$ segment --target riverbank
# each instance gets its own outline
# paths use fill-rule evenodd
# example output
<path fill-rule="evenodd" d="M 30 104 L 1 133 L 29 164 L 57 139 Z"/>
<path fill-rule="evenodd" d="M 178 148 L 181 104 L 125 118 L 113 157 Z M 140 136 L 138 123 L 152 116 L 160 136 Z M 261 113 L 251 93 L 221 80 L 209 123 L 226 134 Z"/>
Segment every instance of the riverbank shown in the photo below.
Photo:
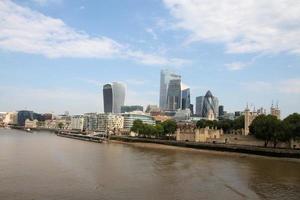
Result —
<path fill-rule="evenodd" d="M 300 159 L 300 150 L 289 149 L 269 148 L 254 146 L 241 145 L 223 144 L 204 143 L 188 142 L 179 141 L 165 140 L 154 139 L 140 138 L 131 137 L 117 136 L 111 136 L 110 139 L 111 140 L 126 142 L 135 143 L 150 143 L 164 145 L 172 146 L 189 148 L 196 149 L 209 150 L 225 152 L 232 152 L 248 154 L 266 156 L 274 157 L 289 158 L 295 158 Z"/>

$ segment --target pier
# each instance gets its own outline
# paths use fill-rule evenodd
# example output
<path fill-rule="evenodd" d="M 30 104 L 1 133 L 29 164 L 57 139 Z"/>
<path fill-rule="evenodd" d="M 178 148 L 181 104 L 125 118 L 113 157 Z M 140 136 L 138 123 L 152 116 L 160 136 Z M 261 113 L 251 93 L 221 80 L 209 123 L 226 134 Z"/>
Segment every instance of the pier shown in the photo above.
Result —
<path fill-rule="evenodd" d="M 86 141 L 94 142 L 98 143 L 102 143 L 105 139 L 100 137 L 94 136 L 85 135 L 79 134 L 70 133 L 62 131 L 60 131 L 56 133 L 57 135 L 58 136 L 70 138 L 75 139 Z"/>

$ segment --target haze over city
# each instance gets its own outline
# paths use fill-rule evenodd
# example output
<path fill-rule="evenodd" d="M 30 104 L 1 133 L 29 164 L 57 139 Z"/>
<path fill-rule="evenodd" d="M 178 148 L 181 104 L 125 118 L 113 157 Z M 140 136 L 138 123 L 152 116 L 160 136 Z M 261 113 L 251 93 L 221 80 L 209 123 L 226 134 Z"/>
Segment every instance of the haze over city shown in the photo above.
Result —
<path fill-rule="evenodd" d="M 247 102 L 252 106 L 270 108 L 272 101 L 279 102 L 283 118 L 292 112 L 300 112 L 300 56 L 300 5 L 298 0 L 272 1 L 243 1 L 227 0 L 222 2 L 209 0 L 194 1 L 166 0 L 130 0 L 92 1 L 80 0 L 76 1 L 58 0 L 2 0 L 0 4 L 0 95 L 0 111 L 9 111 L 27 109 L 39 112 L 49 112 L 62 113 L 67 110 L 72 114 L 91 112 L 103 112 L 102 86 L 109 82 L 118 81 L 127 84 L 126 105 L 159 105 L 159 97 L 160 69 L 169 68 L 182 76 L 183 87 L 191 87 L 191 101 L 195 105 L 195 96 L 204 96 L 208 89 L 218 98 L 220 103 L 229 111 L 243 110 Z M 242 8 L 247 8 L 246 14 Z"/>

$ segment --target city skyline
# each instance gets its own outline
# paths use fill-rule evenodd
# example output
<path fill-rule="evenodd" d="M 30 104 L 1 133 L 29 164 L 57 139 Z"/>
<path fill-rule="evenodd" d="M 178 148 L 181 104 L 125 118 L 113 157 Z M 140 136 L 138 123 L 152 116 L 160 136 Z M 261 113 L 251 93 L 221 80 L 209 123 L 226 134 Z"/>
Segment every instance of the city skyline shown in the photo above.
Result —
<path fill-rule="evenodd" d="M 191 89 L 191 103 L 195 105 L 195 98 L 204 94 L 209 90 L 219 99 L 219 104 L 224 106 L 224 110 L 232 112 L 244 110 L 246 103 L 269 109 L 273 100 L 278 101 L 284 117 L 293 112 L 300 112 L 300 76 L 299 38 L 292 36 L 299 32 L 299 10 L 300 6 L 298 2 L 289 0 L 273 3 L 268 7 L 262 5 L 270 2 L 266 0 L 261 4 L 254 1 L 252 6 L 238 1 L 234 7 L 231 1 L 227 1 L 229 6 L 224 7 L 214 6 L 217 1 L 200 1 L 203 5 L 188 0 L 183 2 L 173 0 L 157 1 L 113 1 L 108 2 L 90 1 L 45 0 L 41 1 L 34 0 L 16 1 L 5 0 L 0 2 L 0 18 L 3 22 L 0 26 L 0 47 L 1 68 L 0 93 L 0 111 L 31 110 L 38 112 L 49 112 L 62 113 L 67 110 L 72 114 L 91 112 L 103 112 L 102 87 L 105 83 L 116 81 L 126 83 L 127 87 L 126 105 L 142 105 L 145 109 L 148 104 L 159 105 L 159 73 L 161 69 L 170 68 L 180 75 L 183 84 Z M 224 23 L 224 32 L 217 31 L 219 16 L 216 12 L 222 13 L 230 19 L 242 19 L 249 18 L 249 24 L 239 24 L 239 20 L 232 20 L 232 24 Z M 278 20 L 276 24 L 266 18 L 256 21 L 266 12 Z M 235 8 L 249 6 L 247 17 Z M 275 10 L 284 7 L 291 16 L 287 16 Z M 193 5 L 201 8 L 202 13 L 193 13 Z M 273 33 L 259 31 L 263 24 Z M 108 10 L 114 10 L 113 14 Z M 206 23 L 205 19 L 212 23 Z"/>

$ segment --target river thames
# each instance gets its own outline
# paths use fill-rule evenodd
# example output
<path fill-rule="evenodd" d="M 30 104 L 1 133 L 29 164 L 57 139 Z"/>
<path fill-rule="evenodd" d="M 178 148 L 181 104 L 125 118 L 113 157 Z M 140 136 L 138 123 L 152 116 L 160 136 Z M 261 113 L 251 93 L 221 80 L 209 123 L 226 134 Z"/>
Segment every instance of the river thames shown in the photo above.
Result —
<path fill-rule="evenodd" d="M 67 200 L 82 199 L 137 199 L 142 200 L 159 199 L 163 200 L 200 199 L 286 199 L 293 200 L 300 199 L 300 160 L 270 158 L 255 156 L 249 156 L 244 154 L 212 152 L 171 147 L 166 147 L 159 145 L 138 145 L 115 143 L 105 143 L 101 144 L 60 137 L 52 133 L 42 132 L 31 133 L 15 130 L 0 129 L 0 199 L 8 200 L 13 199 L 34 199 L 38 200 L 45 199 L 63 199 Z"/>

